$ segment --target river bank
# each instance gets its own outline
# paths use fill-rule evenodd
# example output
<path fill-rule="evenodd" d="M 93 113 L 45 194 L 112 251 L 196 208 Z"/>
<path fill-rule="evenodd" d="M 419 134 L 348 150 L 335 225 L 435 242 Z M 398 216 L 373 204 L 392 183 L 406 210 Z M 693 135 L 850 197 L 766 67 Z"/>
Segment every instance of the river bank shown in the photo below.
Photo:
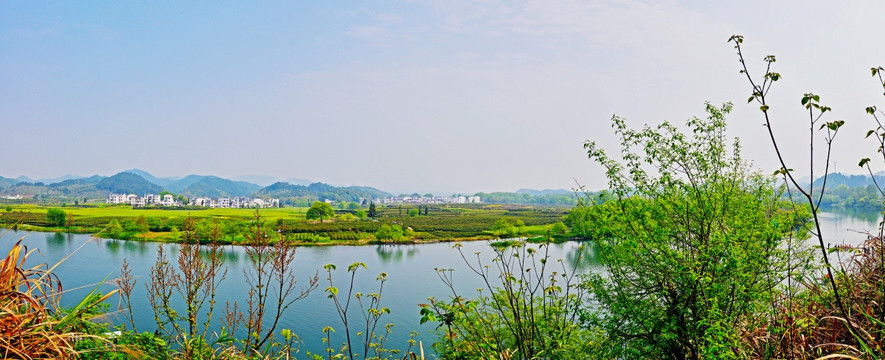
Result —
<path fill-rule="evenodd" d="M 245 209 L 208 209 L 196 211 L 159 209 L 141 209 L 118 206 L 60 207 L 66 214 L 64 221 L 51 222 L 47 213 L 51 207 L 32 205 L 6 206 L 6 211 L 0 211 L 0 227 L 29 231 L 89 234 L 97 237 L 146 242 L 171 243 L 181 242 L 186 220 L 190 221 L 197 238 L 207 242 L 211 238 L 223 245 L 240 245 L 246 242 L 245 236 L 255 224 L 260 222 L 264 230 L 281 235 L 297 246 L 319 246 L 401 244 L 406 245 L 445 242 L 460 242 L 497 239 L 502 237 L 555 238 L 560 242 L 564 239 L 553 230 L 554 225 L 562 220 L 568 209 L 559 207 L 512 206 L 493 205 L 427 208 L 419 215 L 407 207 L 379 207 L 375 218 L 358 218 L 345 211 L 330 219 L 319 221 L 306 219 L 304 208 Z M 494 229 L 496 223 L 513 224 L 506 234 Z"/>

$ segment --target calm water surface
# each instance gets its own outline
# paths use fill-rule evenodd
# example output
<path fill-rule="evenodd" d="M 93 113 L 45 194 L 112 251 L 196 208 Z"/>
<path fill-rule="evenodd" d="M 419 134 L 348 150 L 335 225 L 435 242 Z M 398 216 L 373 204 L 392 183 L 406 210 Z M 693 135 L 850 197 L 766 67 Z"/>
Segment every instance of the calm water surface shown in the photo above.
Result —
<path fill-rule="evenodd" d="M 295 260 L 296 276 L 301 284 L 307 284 L 307 277 L 320 271 L 320 287 L 304 300 L 295 303 L 284 316 L 278 329 L 289 328 L 304 340 L 303 350 L 320 351 L 324 348 L 321 340 L 323 326 L 332 325 L 340 336 L 344 331 L 333 304 L 322 291 L 327 285 L 326 276 L 322 269 L 323 265 L 333 263 L 338 268 L 333 279 L 337 287 L 345 288 L 347 264 L 363 261 L 369 269 L 358 271 L 354 292 L 373 293 L 379 288 L 376 278 L 383 271 L 389 275 L 382 294 L 382 306 L 390 308 L 392 313 L 382 318 L 380 325 L 395 323 L 388 347 L 406 349 L 410 330 L 418 331 L 427 351 L 434 338 L 430 331 L 434 329 L 431 324 L 419 325 L 419 303 L 426 303 L 428 297 L 447 298 L 452 294 L 438 277 L 433 268 L 455 268 L 455 286 L 461 295 L 472 296 L 482 284 L 480 278 L 470 271 L 452 243 L 418 245 L 298 247 Z M 127 259 L 133 274 L 138 280 L 132 297 L 138 331 L 153 331 L 156 327 L 144 284 L 156 259 L 159 243 L 151 243 L 91 238 L 90 235 L 11 231 L 0 239 L 0 250 L 4 255 L 19 238 L 31 249 L 39 249 L 40 253 L 34 257 L 41 262 L 54 263 L 81 248 L 55 270 L 65 289 L 74 289 L 62 297 L 66 305 L 74 305 L 105 277 L 112 279 L 118 276 L 123 259 Z M 218 293 L 217 319 L 225 301 L 238 301 L 244 307 L 248 290 L 242 273 L 248 266 L 248 259 L 243 248 L 228 245 L 224 250 L 227 279 L 221 283 Z M 568 266 L 576 266 L 582 272 L 591 271 L 596 265 L 594 248 L 574 242 L 550 245 L 550 256 L 554 259 L 562 258 Z M 494 252 L 486 241 L 464 242 L 462 250 L 469 259 L 474 259 L 477 251 L 487 263 Z M 163 244 L 169 254 L 170 262 L 175 263 L 178 246 L 173 244 Z M 359 309 L 350 308 L 355 319 L 360 316 Z M 112 290 L 113 286 L 105 285 L 101 289 L 106 292 Z M 117 316 L 115 323 L 125 322 L 123 317 Z M 119 303 L 115 300 L 110 308 L 116 309 Z"/>
<path fill-rule="evenodd" d="M 320 287 L 306 299 L 298 302 L 286 313 L 279 328 L 289 328 L 304 339 L 303 350 L 322 351 L 322 327 L 329 325 L 335 327 L 340 337 L 343 330 L 332 303 L 321 290 L 327 286 L 322 266 L 331 262 L 339 267 L 333 279 L 340 289 L 346 285 L 346 266 L 354 262 L 364 262 L 369 269 L 358 271 L 355 290 L 365 293 L 376 292 L 378 284 L 375 279 L 380 272 L 390 274 L 383 293 L 382 305 L 392 310 L 380 323 L 395 323 L 388 347 L 405 349 L 410 330 L 418 331 L 427 351 L 434 338 L 430 333 L 434 325 L 419 325 L 418 304 L 427 302 L 427 297 L 448 298 L 452 293 L 437 276 L 434 268 L 455 268 L 455 285 L 460 294 L 471 296 L 482 285 L 481 279 L 471 272 L 451 242 L 421 245 L 298 247 L 295 263 L 297 277 L 306 285 L 308 276 L 320 271 Z M 138 281 L 133 296 L 136 323 L 139 331 L 153 331 L 156 327 L 146 294 L 145 282 L 155 261 L 159 244 L 92 238 L 88 235 L 11 231 L 0 239 L 0 250 L 4 254 L 21 237 L 30 249 L 40 249 L 35 258 L 52 264 L 81 248 L 55 271 L 66 289 L 72 290 L 62 298 L 67 305 L 75 304 L 105 277 L 112 279 L 118 276 L 123 259 L 127 259 Z M 860 244 L 866 237 L 862 232 L 875 230 L 877 225 L 875 213 L 844 213 L 828 212 L 822 214 L 822 232 L 831 244 Z M 224 249 L 228 278 L 221 284 L 218 294 L 219 303 L 238 301 L 244 307 L 248 289 L 243 279 L 243 271 L 248 265 L 244 249 L 228 245 Z M 570 243 L 550 245 L 550 257 L 563 259 L 568 266 L 576 266 L 581 272 L 602 271 L 597 262 L 597 251 L 588 243 Z M 487 263 L 493 251 L 486 241 L 463 243 L 463 252 L 471 260 L 478 251 Z M 174 264 L 178 245 L 164 244 Z M 104 284 L 102 291 L 109 291 L 114 288 Z M 115 322 L 120 323 L 124 319 L 118 316 Z M 352 310 L 357 317 L 360 310 Z M 115 301 L 110 307 L 118 307 Z"/>

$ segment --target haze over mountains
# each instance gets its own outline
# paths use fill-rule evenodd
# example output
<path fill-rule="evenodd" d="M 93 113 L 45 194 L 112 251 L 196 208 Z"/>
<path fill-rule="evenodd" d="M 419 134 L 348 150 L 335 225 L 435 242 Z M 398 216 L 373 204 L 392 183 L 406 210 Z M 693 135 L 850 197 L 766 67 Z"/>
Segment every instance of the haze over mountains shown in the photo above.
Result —
<path fill-rule="evenodd" d="M 23 201 L 76 202 L 88 200 L 88 202 L 102 202 L 111 193 L 142 194 L 158 194 L 165 191 L 191 198 L 205 197 L 214 198 L 252 197 L 280 199 L 282 204 L 301 206 L 317 200 L 348 201 L 375 200 L 395 196 L 391 193 L 367 186 L 339 186 L 297 178 L 292 178 L 280 181 L 268 176 L 243 176 L 231 179 L 210 175 L 189 175 L 182 177 L 158 177 L 141 169 L 131 169 L 109 176 L 96 175 L 88 177 L 68 175 L 59 178 L 34 180 L 23 176 L 15 179 L 0 176 L 0 197 L 19 199 Z M 475 193 L 487 202 L 506 204 L 550 204 L 573 205 L 575 196 L 573 190 L 555 189 L 535 190 L 531 189 L 520 189 L 516 192 Z M 439 193 L 434 195 L 452 195 Z"/>
<path fill-rule="evenodd" d="M 338 186 L 295 178 L 279 181 L 267 176 L 243 176 L 232 180 L 210 175 L 189 175 L 182 177 L 157 177 L 143 170 L 131 169 L 109 176 L 94 175 L 89 177 L 70 175 L 55 178 L 34 180 L 24 176 L 13 178 L 0 177 L 0 197 L 47 200 L 61 202 L 88 199 L 92 202 L 101 201 L 110 193 L 155 194 L 166 191 L 191 198 L 200 197 L 245 197 L 278 198 L 283 204 L 298 205 L 317 200 L 352 201 L 379 199 L 394 196 L 394 194 L 371 187 L 361 186 Z M 509 204 L 572 204 L 577 196 L 574 191 L 561 189 L 520 189 L 515 192 L 505 192 L 477 193 L 485 202 Z M 849 175 L 835 173 L 830 175 L 827 185 L 833 189 L 841 185 L 852 187 L 867 186 L 874 183 L 870 175 Z M 885 185 L 885 173 L 875 173 L 876 181 Z M 820 186 L 821 178 L 815 180 L 815 187 Z M 800 183 L 808 184 L 808 179 L 799 179 Z M 256 182 L 242 180 L 250 179 Z"/>
<path fill-rule="evenodd" d="M 0 177 L 0 195 L 9 196 L 20 195 L 24 197 L 64 198 L 81 199 L 103 199 L 110 193 L 154 194 L 166 191 L 190 197 L 256 197 L 301 199 L 305 200 L 318 199 L 327 199 L 339 201 L 356 201 L 360 199 L 374 199 L 392 196 L 392 194 L 370 187 L 353 186 L 349 187 L 338 187 L 321 183 L 310 184 L 308 180 L 293 178 L 294 184 L 285 181 L 272 183 L 267 186 L 262 186 L 251 182 L 226 179 L 210 175 L 190 175 L 180 178 L 175 177 L 161 178 L 139 169 L 132 169 L 107 177 L 103 176 L 79 177 L 71 175 L 55 179 L 34 180 L 24 177 L 15 179 Z"/>

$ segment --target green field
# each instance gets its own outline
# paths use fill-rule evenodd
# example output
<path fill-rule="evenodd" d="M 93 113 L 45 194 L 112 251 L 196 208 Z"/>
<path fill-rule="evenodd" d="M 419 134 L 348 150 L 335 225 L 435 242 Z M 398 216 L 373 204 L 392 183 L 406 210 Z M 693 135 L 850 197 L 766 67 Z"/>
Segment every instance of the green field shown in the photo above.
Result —
<path fill-rule="evenodd" d="M 322 222 L 305 220 L 306 208 L 289 207 L 261 209 L 259 213 L 265 225 L 274 230 L 280 230 L 291 240 L 303 245 L 366 244 L 378 242 L 374 235 L 383 225 L 398 226 L 405 230 L 405 236 L 399 242 L 414 243 L 418 242 L 487 239 L 496 238 L 491 228 L 500 218 L 512 222 L 521 221 L 526 225 L 519 229 L 521 236 L 544 236 L 554 223 L 561 221 L 568 208 L 560 207 L 515 205 L 438 205 L 420 206 L 391 206 L 378 206 L 376 218 L 356 219 L 349 210 L 336 210 L 336 218 Z M 186 218 L 191 217 L 201 238 L 207 238 L 215 226 L 222 235 L 221 242 L 235 244 L 244 241 L 243 235 L 254 222 L 255 209 L 201 209 L 195 210 L 137 209 L 127 206 L 90 206 L 58 207 L 68 215 L 63 225 L 54 225 L 47 216 L 48 207 L 33 205 L 0 205 L 0 226 L 25 230 L 88 233 L 100 236 L 136 240 L 171 242 L 177 241 Z M 419 209 L 420 215 L 414 215 L 415 209 Z"/>

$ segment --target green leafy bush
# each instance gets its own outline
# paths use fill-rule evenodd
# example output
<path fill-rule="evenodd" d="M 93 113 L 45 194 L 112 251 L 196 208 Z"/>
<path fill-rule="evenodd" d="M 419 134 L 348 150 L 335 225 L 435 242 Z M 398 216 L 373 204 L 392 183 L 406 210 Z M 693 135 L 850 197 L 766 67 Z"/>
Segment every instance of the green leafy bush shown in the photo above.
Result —
<path fill-rule="evenodd" d="M 793 229 L 798 220 L 794 211 L 783 203 L 772 179 L 750 171 L 741 158 L 737 141 L 729 148 L 725 138 L 725 116 L 732 108 L 731 104 L 715 107 L 707 103 L 708 118 L 687 121 L 688 135 L 666 122 L 656 128 L 629 129 L 622 118 L 613 117 L 614 127 L 622 145 L 620 162 L 611 158 L 593 142 L 585 144 L 589 157 L 605 167 L 612 195 L 610 199 L 581 210 L 589 225 L 584 231 L 598 242 L 607 275 L 594 274 L 586 278 L 600 309 L 589 311 L 588 324 L 603 329 L 616 346 L 614 355 L 620 358 L 717 358 L 740 356 L 739 331 L 735 324 L 748 324 L 773 301 L 777 286 L 787 277 L 789 248 L 785 240 L 795 235 Z"/>

